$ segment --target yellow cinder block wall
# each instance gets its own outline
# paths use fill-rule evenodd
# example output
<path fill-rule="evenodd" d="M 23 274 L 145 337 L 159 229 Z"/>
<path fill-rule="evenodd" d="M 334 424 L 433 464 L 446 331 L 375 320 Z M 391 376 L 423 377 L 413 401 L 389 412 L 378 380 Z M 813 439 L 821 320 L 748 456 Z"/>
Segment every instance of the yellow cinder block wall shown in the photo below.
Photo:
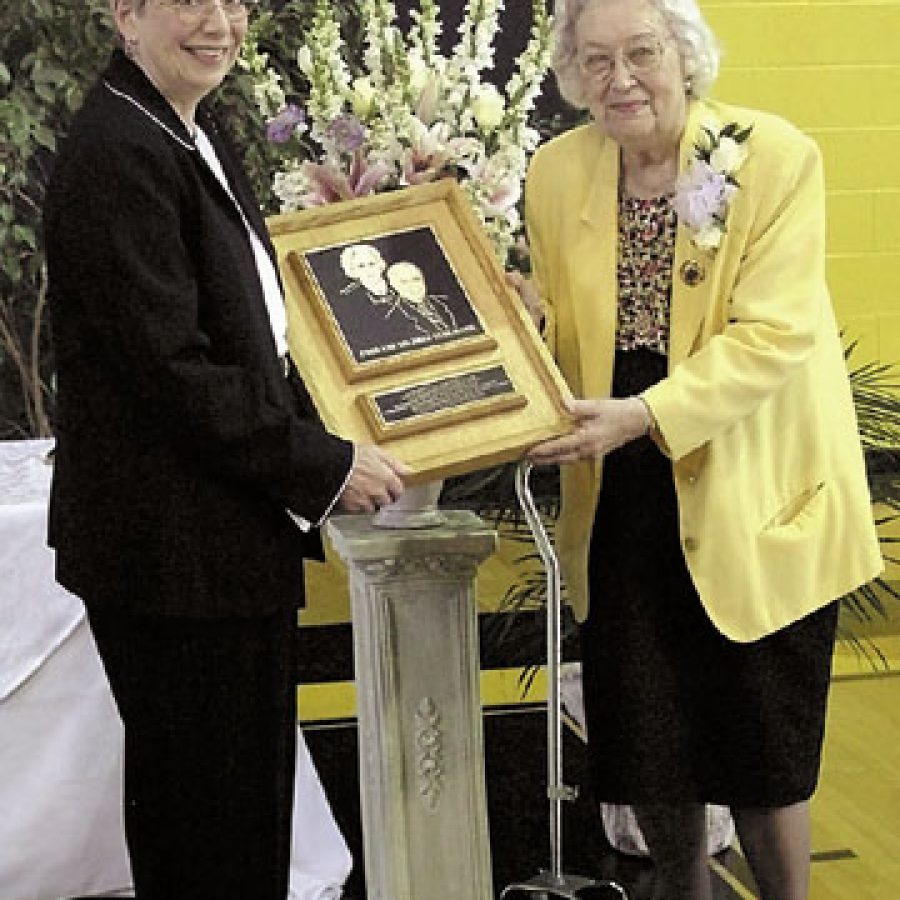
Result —
<path fill-rule="evenodd" d="M 900 362 L 900 0 L 864 3 L 857 0 L 751 0 L 747 2 L 701 0 L 701 6 L 724 49 L 722 71 L 712 95 L 726 101 L 769 110 L 785 116 L 813 137 L 822 149 L 828 193 L 829 230 L 827 272 L 838 320 L 848 339 L 860 341 L 854 361 Z"/>

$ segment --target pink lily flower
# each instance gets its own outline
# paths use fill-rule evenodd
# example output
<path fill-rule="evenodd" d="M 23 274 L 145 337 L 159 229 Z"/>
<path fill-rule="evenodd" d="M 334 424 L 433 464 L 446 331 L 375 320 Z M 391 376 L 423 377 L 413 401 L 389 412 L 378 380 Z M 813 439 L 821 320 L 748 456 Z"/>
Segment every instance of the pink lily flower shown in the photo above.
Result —
<path fill-rule="evenodd" d="M 392 168 L 382 161 L 370 164 L 360 149 L 356 149 L 351 158 L 349 167 L 346 172 L 333 163 L 316 164 L 309 161 L 303 163 L 301 170 L 314 189 L 303 196 L 304 206 L 317 206 L 339 201 L 352 199 L 374 193 L 393 172 Z"/>

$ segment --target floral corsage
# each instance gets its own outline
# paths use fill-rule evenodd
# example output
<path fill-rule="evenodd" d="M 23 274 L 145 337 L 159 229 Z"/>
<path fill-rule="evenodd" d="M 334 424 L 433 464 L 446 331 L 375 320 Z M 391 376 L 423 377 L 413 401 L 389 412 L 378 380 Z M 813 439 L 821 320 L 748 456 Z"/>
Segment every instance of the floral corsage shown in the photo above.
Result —
<path fill-rule="evenodd" d="M 695 159 L 678 181 L 674 205 L 680 222 L 692 231 L 692 240 L 695 246 L 713 252 L 719 247 L 725 230 L 729 203 L 740 186 L 735 176 L 747 157 L 747 142 L 753 126 L 742 128 L 735 122 L 730 122 L 717 132 L 704 126 L 704 138 L 695 145 Z"/>

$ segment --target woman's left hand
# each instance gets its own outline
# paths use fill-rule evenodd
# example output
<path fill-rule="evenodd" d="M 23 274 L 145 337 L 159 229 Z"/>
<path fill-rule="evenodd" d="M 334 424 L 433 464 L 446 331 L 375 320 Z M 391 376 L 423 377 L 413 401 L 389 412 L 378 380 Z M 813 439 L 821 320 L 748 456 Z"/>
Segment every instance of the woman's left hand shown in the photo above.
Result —
<path fill-rule="evenodd" d="M 544 312 L 534 282 L 517 271 L 507 271 L 506 276 L 506 283 L 517 292 L 536 328 L 540 331 L 544 320 Z"/>
<path fill-rule="evenodd" d="M 621 398 L 601 398 L 586 400 L 573 399 L 566 402 L 566 408 L 574 420 L 574 428 L 571 434 L 536 445 L 526 455 L 532 463 L 539 465 L 574 462 L 579 460 L 602 457 L 613 450 L 648 433 L 652 425 L 652 418 L 647 406 L 637 397 Z"/>

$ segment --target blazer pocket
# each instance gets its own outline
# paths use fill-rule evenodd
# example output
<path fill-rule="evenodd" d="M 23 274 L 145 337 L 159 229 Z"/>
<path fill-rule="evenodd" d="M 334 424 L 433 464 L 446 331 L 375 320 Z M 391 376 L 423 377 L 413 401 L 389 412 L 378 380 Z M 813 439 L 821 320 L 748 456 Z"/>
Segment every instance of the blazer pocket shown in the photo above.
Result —
<path fill-rule="evenodd" d="M 795 496 L 775 513 L 762 527 L 761 532 L 770 532 L 777 529 L 789 527 L 799 527 L 815 516 L 824 503 L 826 484 L 823 480 Z"/>

